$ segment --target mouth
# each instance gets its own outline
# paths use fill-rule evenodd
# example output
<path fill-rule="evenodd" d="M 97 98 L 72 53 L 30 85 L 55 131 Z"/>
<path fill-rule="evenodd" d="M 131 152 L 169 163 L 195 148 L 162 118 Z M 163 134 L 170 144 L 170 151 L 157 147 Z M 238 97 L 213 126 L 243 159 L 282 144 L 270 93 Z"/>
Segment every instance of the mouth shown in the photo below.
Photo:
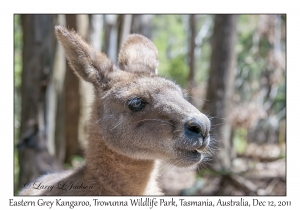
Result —
<path fill-rule="evenodd" d="M 198 149 L 192 149 L 190 150 L 186 150 L 184 151 L 190 152 L 190 153 L 195 155 L 200 154 L 200 155 L 204 152 L 202 150 Z"/>
<path fill-rule="evenodd" d="M 184 138 L 177 142 L 178 143 L 176 147 L 177 154 L 177 158 L 180 159 L 181 165 L 184 167 L 186 167 L 194 165 L 198 165 L 202 161 L 204 157 L 206 152 L 206 148 L 208 147 L 210 141 L 210 137 L 209 134 L 203 139 L 188 139 Z"/>
<path fill-rule="evenodd" d="M 179 149 L 180 156 L 186 161 L 190 162 L 192 164 L 200 162 L 203 156 L 203 151 L 202 151 L 198 149 Z"/>
<path fill-rule="evenodd" d="M 195 149 L 195 151 L 201 154 L 202 152 L 203 154 L 203 151 L 199 149 Z"/>

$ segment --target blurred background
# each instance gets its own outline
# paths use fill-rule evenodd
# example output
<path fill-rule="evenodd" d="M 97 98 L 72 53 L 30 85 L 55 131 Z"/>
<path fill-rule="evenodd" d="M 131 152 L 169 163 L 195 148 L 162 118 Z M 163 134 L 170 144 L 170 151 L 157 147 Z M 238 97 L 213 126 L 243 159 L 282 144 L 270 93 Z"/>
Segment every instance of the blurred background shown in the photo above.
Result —
<path fill-rule="evenodd" d="M 188 91 L 189 95 L 188 100 L 202 112 L 208 115 L 212 123 L 213 153 L 198 169 L 183 169 L 175 167 L 169 167 L 160 173 L 159 182 L 166 195 L 286 195 L 286 35 L 286 15 L 279 14 L 265 15 L 124 15 L 51 15 L 14 15 L 14 175 L 14 190 L 17 195 L 23 185 L 43 174 L 73 167 L 83 164 L 88 129 L 85 125 L 89 114 L 89 105 L 93 99 L 92 86 L 76 77 L 67 64 L 62 47 L 57 42 L 54 32 L 54 25 L 62 25 L 75 30 L 95 48 L 106 53 L 115 63 L 121 43 L 128 34 L 133 33 L 142 34 L 152 40 L 158 49 L 159 55 L 159 75 L 172 79 Z"/>

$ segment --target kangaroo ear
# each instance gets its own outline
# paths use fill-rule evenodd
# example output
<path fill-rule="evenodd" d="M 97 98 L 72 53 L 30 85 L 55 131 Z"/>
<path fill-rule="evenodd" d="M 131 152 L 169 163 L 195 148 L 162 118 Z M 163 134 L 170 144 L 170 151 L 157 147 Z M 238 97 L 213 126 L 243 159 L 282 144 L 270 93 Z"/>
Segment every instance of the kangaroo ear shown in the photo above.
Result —
<path fill-rule="evenodd" d="M 78 76 L 82 78 L 86 81 L 93 83 L 95 85 L 99 86 L 99 85 L 103 87 L 107 83 L 108 75 L 112 72 L 117 69 L 113 64 L 111 60 L 106 57 L 106 55 L 97 51 L 91 46 L 86 43 L 80 36 L 73 31 L 69 31 L 69 30 L 65 28 L 60 26 L 56 26 L 55 29 L 56 35 L 58 39 L 63 46 L 65 50 L 67 59 L 71 67 Z"/>
<path fill-rule="evenodd" d="M 143 36 L 136 34 L 132 34 L 127 37 L 122 46 L 119 53 L 118 58 L 118 62 L 119 66 L 122 70 L 135 73 L 152 74 L 157 74 L 157 68 L 159 63 L 158 60 L 158 52 L 155 46 L 150 40 Z"/>

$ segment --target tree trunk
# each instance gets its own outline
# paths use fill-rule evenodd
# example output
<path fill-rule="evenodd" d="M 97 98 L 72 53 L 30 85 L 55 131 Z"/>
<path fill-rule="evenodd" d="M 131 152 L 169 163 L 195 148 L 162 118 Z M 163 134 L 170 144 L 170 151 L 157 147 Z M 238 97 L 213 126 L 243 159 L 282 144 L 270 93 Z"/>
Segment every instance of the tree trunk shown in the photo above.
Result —
<path fill-rule="evenodd" d="M 50 156 L 47 147 L 47 129 L 46 131 L 48 121 L 46 113 L 46 92 L 52 72 L 56 40 L 55 40 L 53 27 L 54 27 L 54 15 L 22 15 L 21 19 L 23 31 L 23 54 L 22 52 L 23 62 L 22 80 L 21 91 L 22 102 L 21 109 L 21 119 L 19 149 L 19 163 L 20 167 L 19 180 L 19 187 L 23 187 L 24 184 L 36 178 L 41 174 L 49 172 L 52 168 L 52 156 Z M 43 160 L 41 163 L 41 157 L 49 164 L 45 166 Z M 40 156 L 42 152 L 47 154 L 46 156 Z"/>
<path fill-rule="evenodd" d="M 97 50 L 102 51 L 102 39 L 103 21 L 103 15 L 89 15 L 89 40 L 93 47 Z"/>
<path fill-rule="evenodd" d="M 238 15 L 216 15 L 215 20 L 214 31 L 212 37 L 212 51 L 210 65 L 210 73 L 208 82 L 206 100 L 203 109 L 203 111 L 213 118 L 211 120 L 212 125 L 211 136 L 217 140 L 218 144 L 218 151 L 215 165 L 216 169 L 230 170 L 231 165 L 232 153 L 231 130 L 231 126 L 228 120 L 230 109 L 230 105 L 234 88 L 234 71 L 236 58 L 235 49 L 237 34 L 236 30 Z"/>
<path fill-rule="evenodd" d="M 132 20 L 131 33 L 136 33 L 141 34 L 145 36 L 150 39 L 152 38 L 152 15 L 133 15 Z"/>
<path fill-rule="evenodd" d="M 79 84 L 79 80 L 73 72 L 66 61 L 66 68 L 64 88 L 64 127 L 65 131 L 66 149 L 65 162 L 70 163 L 72 156 L 77 155 L 81 155 L 83 153 L 78 140 L 79 117 L 80 111 L 80 103 Z M 77 30 L 77 19 L 76 15 L 66 15 L 66 22 L 68 27 Z"/>
<path fill-rule="evenodd" d="M 117 18 L 118 20 L 118 15 L 105 15 L 105 44 L 105 52 L 110 59 L 115 63 L 117 63 L 118 37 L 118 23 Z"/>
<path fill-rule="evenodd" d="M 130 33 L 132 24 L 132 16 L 134 15 L 119 15 L 118 18 L 118 45 L 117 49 L 118 53 L 120 49 L 122 45 L 122 44 L 126 38 Z"/>
<path fill-rule="evenodd" d="M 190 21 L 189 19 L 190 27 L 190 35 L 189 39 L 190 43 L 189 52 L 189 68 L 188 85 L 189 95 L 192 97 L 189 97 L 189 101 L 193 104 L 195 104 L 193 99 L 192 90 L 195 86 L 195 82 L 194 78 L 195 72 L 195 44 L 196 28 L 195 19 L 196 19 L 195 15 L 190 15 Z"/>
<path fill-rule="evenodd" d="M 65 135 L 64 126 L 64 85 L 66 70 L 66 60 L 63 47 L 59 44 L 57 44 L 57 47 L 55 59 L 53 77 L 53 82 L 55 86 L 56 98 L 55 124 L 55 131 L 54 135 L 55 147 L 55 156 L 63 163 L 65 159 L 66 149 Z M 66 25 L 65 15 L 58 15 L 58 24 L 61 25 Z"/>
<path fill-rule="evenodd" d="M 91 106 L 93 99 L 93 86 L 89 83 L 80 79 L 79 83 L 80 97 L 80 110 L 79 127 L 78 136 L 81 147 L 85 149 L 87 144 L 88 132 L 89 131 L 87 123 L 89 119 L 91 110 Z M 103 16 L 104 15 L 90 15 L 86 16 L 81 14 L 78 24 L 78 31 L 80 35 L 90 43 L 93 47 L 99 51 L 101 51 L 102 41 Z"/>

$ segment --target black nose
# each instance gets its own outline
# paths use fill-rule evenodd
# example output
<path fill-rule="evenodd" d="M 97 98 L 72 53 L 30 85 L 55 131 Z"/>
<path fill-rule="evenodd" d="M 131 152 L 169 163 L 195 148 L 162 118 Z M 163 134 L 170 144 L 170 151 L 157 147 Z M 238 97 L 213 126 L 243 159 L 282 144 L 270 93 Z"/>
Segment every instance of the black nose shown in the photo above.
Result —
<path fill-rule="evenodd" d="M 185 131 L 187 135 L 193 137 L 191 136 L 196 136 L 204 138 L 208 135 L 209 129 L 209 125 L 207 125 L 207 123 L 201 119 L 195 118 L 193 118 L 186 121 L 185 126 Z"/>

